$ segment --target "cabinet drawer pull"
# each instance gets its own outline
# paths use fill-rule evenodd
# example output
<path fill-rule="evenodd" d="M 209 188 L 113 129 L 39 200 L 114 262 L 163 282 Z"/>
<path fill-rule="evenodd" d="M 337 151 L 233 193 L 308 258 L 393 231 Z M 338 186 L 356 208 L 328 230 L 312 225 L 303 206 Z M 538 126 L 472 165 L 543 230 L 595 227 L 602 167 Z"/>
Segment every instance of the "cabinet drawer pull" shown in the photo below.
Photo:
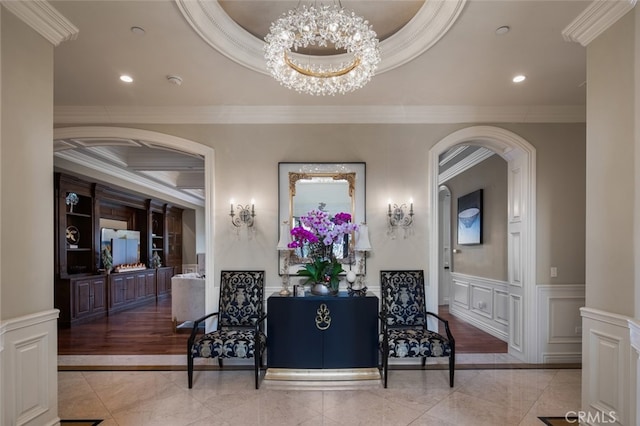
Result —
<path fill-rule="evenodd" d="M 325 330 L 329 328 L 331 324 L 330 312 L 327 306 L 323 302 L 317 310 L 317 314 L 315 319 L 316 327 L 320 330 Z"/>

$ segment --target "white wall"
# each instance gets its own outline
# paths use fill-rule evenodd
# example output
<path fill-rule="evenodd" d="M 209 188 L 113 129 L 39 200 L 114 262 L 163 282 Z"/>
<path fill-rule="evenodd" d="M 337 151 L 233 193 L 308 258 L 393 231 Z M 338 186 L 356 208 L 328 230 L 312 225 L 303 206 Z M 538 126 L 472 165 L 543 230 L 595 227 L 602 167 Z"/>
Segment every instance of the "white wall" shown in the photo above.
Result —
<path fill-rule="evenodd" d="M 640 218 L 637 209 L 640 204 L 640 187 L 638 183 L 638 149 L 640 142 L 638 135 L 638 107 L 640 96 L 638 85 L 640 69 L 640 12 L 637 6 L 589 44 L 587 48 L 587 144 L 586 179 L 587 183 L 586 214 L 586 307 L 582 309 L 583 323 L 583 359 L 582 409 L 595 415 L 602 411 L 615 413 L 617 425 L 638 425 L 637 391 L 638 383 L 637 355 L 632 348 L 631 318 L 638 313 L 638 273 L 637 268 Z"/>
<path fill-rule="evenodd" d="M 214 212 L 216 267 L 208 272 L 216 277 L 223 268 L 264 268 L 267 273 L 267 284 L 274 290 L 279 288 L 276 247 L 278 231 L 277 162 L 332 162 L 365 161 L 367 166 L 367 221 L 374 250 L 368 257 L 368 286 L 376 288 L 380 270 L 391 268 L 426 268 L 427 250 L 426 242 L 428 217 L 431 207 L 427 203 L 427 152 L 437 141 L 466 125 L 263 125 L 127 125 L 122 127 L 134 127 L 182 137 L 214 148 L 216 155 L 214 186 L 216 208 Z M 584 124 L 502 124 L 498 126 L 516 132 L 538 149 L 538 197 L 544 199 L 543 208 L 551 206 L 555 210 L 539 219 L 537 240 L 545 244 L 537 250 L 544 252 L 543 261 L 538 267 L 538 276 L 548 277 L 551 262 L 558 267 L 559 276 L 553 283 L 584 283 L 583 233 L 584 213 L 570 216 L 554 213 L 575 210 L 576 205 L 584 205 L 584 143 L 585 139 Z M 396 202 L 405 202 L 413 197 L 415 213 L 415 235 L 408 239 L 390 240 L 386 234 L 387 205 L 389 197 Z M 230 198 L 240 203 L 246 203 L 255 198 L 257 235 L 251 240 L 244 234 L 238 238 L 231 228 L 228 214 Z M 547 252 L 556 244 L 561 245 L 565 251 L 552 253 L 556 256 L 552 260 Z M 546 176 L 569 175 L 559 183 Z"/>
<path fill-rule="evenodd" d="M 615 313 L 632 316 L 634 312 L 634 242 L 632 236 L 634 225 L 634 196 L 636 186 L 634 156 L 634 124 L 636 117 L 634 106 L 634 93 L 631 89 L 634 85 L 634 14 L 630 13 L 589 45 L 587 51 L 588 98 L 587 107 L 587 150 L 586 245 L 587 306 Z"/>
<path fill-rule="evenodd" d="M 0 128 L 0 254 L 0 364 L 2 380 L 1 423 L 8 425 L 56 424 L 57 420 L 57 311 L 53 309 L 53 197 L 53 152 L 51 143 L 53 135 L 53 46 L 11 13 L 0 6 L 1 105 Z"/>

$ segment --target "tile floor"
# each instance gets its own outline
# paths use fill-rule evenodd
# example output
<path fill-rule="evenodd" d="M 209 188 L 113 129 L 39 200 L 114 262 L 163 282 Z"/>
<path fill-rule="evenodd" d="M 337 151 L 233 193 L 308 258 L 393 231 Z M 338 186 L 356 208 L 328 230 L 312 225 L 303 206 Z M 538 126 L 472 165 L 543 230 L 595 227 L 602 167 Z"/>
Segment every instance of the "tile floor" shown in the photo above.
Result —
<path fill-rule="evenodd" d="M 328 425 L 361 425 L 524 426 L 543 426 L 537 416 L 561 416 L 580 407 L 581 369 L 461 369 L 456 372 L 456 387 L 449 388 L 447 370 L 391 370 L 389 376 L 389 388 L 383 389 L 380 381 L 340 382 L 286 382 L 262 380 L 260 390 L 255 390 L 251 370 L 195 371 L 193 389 L 187 389 L 187 371 L 59 371 L 59 416 L 64 419 L 97 418 L 106 420 L 100 426 L 125 425 Z M 95 359 L 60 357 L 60 365 L 98 365 Z M 128 361 L 137 364 L 162 365 L 163 358 L 133 359 L 129 356 Z"/>

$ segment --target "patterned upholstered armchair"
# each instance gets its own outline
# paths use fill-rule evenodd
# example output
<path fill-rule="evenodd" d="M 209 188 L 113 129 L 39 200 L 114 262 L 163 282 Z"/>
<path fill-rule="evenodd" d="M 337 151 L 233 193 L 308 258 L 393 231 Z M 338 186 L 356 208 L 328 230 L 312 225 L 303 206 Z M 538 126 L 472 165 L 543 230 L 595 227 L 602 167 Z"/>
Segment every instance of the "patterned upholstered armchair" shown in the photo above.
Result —
<path fill-rule="evenodd" d="M 263 364 L 263 354 L 266 347 L 266 337 L 263 331 L 263 323 L 265 319 L 263 294 L 264 282 L 264 271 L 221 271 L 219 307 L 218 312 L 211 313 L 195 321 L 192 331 L 187 343 L 188 373 L 188 386 L 192 389 L 194 358 L 218 358 L 218 364 L 222 368 L 222 358 L 254 358 L 255 388 L 259 389 L 259 371 Z M 208 333 L 200 334 L 201 324 L 207 319 L 214 316 L 218 316 L 218 323 L 217 330 Z"/>
<path fill-rule="evenodd" d="M 381 332 L 379 341 L 381 350 L 384 387 L 387 388 L 388 368 L 388 357 L 400 358 L 409 357 L 422 357 L 422 368 L 426 365 L 426 357 L 449 357 L 449 374 L 450 388 L 454 383 L 455 355 L 455 342 L 449 328 L 448 322 L 437 315 L 426 311 L 424 284 L 424 272 L 420 270 L 409 270 L 405 271 L 381 271 L 381 290 L 382 294 L 380 319 L 381 323 Z M 446 337 L 427 329 L 427 319 L 429 315 L 435 317 L 444 324 Z"/>

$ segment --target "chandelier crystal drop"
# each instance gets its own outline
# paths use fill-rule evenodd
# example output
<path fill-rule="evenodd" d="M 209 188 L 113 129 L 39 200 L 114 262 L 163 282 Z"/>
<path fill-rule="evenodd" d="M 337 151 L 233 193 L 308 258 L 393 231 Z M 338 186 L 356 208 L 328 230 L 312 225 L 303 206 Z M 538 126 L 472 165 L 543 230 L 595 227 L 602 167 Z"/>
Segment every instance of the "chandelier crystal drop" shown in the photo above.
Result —
<path fill-rule="evenodd" d="M 314 95 L 331 95 L 348 93 L 360 88 L 370 81 L 380 61 L 380 56 L 377 36 L 367 21 L 351 12 L 335 5 L 303 6 L 284 14 L 271 24 L 270 31 L 265 38 L 265 58 L 269 72 L 284 86 L 302 93 Z M 321 56 L 305 55 L 297 53 L 299 49 L 314 48 L 325 48 L 332 46 L 342 54 L 337 55 Z"/>

